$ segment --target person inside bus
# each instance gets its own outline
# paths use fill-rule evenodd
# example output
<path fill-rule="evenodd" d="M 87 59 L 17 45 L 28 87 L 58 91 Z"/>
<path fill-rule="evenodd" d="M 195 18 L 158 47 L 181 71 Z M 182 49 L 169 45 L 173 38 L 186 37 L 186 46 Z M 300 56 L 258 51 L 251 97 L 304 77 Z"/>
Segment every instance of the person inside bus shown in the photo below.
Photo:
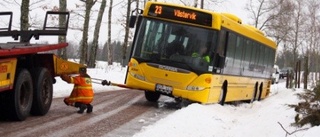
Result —
<path fill-rule="evenodd" d="M 82 113 L 87 109 L 87 113 L 91 113 L 93 109 L 93 106 L 90 104 L 93 100 L 94 93 L 92 87 L 91 79 L 89 75 L 88 75 L 85 67 L 81 67 L 80 69 L 79 67 L 79 75 L 77 76 L 72 77 L 65 74 L 63 74 L 60 76 L 62 80 L 66 81 L 68 83 L 73 83 L 74 85 L 74 87 L 69 97 L 68 97 L 64 99 L 64 103 L 68 106 L 73 106 L 80 109 L 77 112 L 81 114 Z"/>
<path fill-rule="evenodd" d="M 182 55 L 184 52 L 184 47 L 181 43 L 177 37 L 176 37 L 175 41 L 174 39 L 171 43 L 169 43 L 167 48 L 166 49 L 166 55 L 169 57 L 174 54 L 177 54 Z"/>
<path fill-rule="evenodd" d="M 207 50 L 208 50 L 206 46 L 204 45 L 200 46 L 200 47 L 198 51 L 198 52 L 191 53 L 193 54 L 190 56 L 195 57 L 201 57 L 205 62 L 209 63 L 210 62 L 210 58 L 208 54 L 207 55 Z"/>

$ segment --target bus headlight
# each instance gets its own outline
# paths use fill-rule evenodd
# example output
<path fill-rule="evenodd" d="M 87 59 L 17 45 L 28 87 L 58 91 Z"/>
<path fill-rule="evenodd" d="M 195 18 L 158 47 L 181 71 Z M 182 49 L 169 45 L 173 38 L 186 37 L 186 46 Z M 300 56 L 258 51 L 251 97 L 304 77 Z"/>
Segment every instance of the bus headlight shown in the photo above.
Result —
<path fill-rule="evenodd" d="M 133 76 L 133 77 L 143 81 L 145 81 L 145 77 L 141 75 L 133 73 L 130 74 Z"/>
<path fill-rule="evenodd" d="M 198 91 L 206 89 L 204 88 L 206 87 L 193 86 L 187 86 L 186 90 Z"/>

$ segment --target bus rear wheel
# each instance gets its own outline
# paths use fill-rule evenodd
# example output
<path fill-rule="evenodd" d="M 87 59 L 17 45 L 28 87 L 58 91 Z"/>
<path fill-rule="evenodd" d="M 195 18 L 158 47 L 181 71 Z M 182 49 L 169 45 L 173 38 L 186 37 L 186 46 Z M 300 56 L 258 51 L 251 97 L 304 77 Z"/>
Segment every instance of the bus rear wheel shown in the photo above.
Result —
<path fill-rule="evenodd" d="M 255 85 L 253 94 L 252 98 L 250 102 L 252 103 L 257 100 L 256 99 L 256 98 L 258 91 L 258 81 Z"/>
<path fill-rule="evenodd" d="M 37 68 L 33 73 L 33 81 L 34 91 L 33 98 L 33 102 L 31 110 L 31 114 L 36 115 L 45 115 L 49 110 L 52 102 L 53 90 L 53 80 L 52 80 L 50 72 L 45 68 Z"/>
<path fill-rule="evenodd" d="M 14 86 L 13 90 L 8 92 L 7 96 L 7 100 L 9 103 L 8 111 L 9 113 L 9 117 L 13 119 L 13 120 L 17 120 L 22 121 L 26 119 L 29 115 L 31 109 L 33 96 L 33 88 L 31 75 L 28 70 L 24 69 L 18 69 L 16 74 Z"/>
<path fill-rule="evenodd" d="M 145 93 L 145 97 L 148 101 L 153 102 L 157 102 L 160 97 L 160 93 L 151 91 L 147 91 L 146 89 Z"/>
<path fill-rule="evenodd" d="M 263 83 L 261 83 L 259 87 L 259 94 L 257 100 L 258 101 L 262 100 L 261 99 L 261 97 L 263 90 Z"/>

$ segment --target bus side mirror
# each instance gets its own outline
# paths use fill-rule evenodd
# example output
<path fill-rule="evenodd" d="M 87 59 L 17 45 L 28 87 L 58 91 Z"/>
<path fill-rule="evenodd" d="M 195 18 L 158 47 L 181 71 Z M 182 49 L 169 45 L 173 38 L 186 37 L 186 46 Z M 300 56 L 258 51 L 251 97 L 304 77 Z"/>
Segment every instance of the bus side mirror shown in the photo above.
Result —
<path fill-rule="evenodd" d="M 130 15 L 129 26 L 130 28 L 134 28 L 136 21 L 137 16 L 133 15 L 131 17 Z"/>
<path fill-rule="evenodd" d="M 225 62 L 225 57 L 223 57 L 219 56 L 219 68 L 224 68 Z"/>

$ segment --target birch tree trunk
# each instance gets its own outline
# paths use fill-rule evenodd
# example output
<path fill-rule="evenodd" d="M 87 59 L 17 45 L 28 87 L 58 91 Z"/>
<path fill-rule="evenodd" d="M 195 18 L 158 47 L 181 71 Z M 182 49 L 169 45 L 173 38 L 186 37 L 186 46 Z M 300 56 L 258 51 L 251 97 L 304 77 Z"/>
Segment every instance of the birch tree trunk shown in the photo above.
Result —
<path fill-rule="evenodd" d="M 21 6 L 21 10 L 20 23 L 20 30 L 28 30 L 29 28 L 29 8 L 30 0 L 22 0 Z"/>
<path fill-rule="evenodd" d="M 111 42 L 111 27 L 112 23 L 111 25 L 112 21 L 111 23 L 112 17 L 112 12 L 113 0 L 110 0 L 110 2 L 108 14 L 108 33 L 107 36 L 108 34 L 107 48 L 108 46 L 107 50 L 108 60 L 107 58 L 108 65 L 112 65 L 113 59 L 113 48 Z"/>
<path fill-rule="evenodd" d="M 125 66 L 126 54 L 127 47 L 128 45 L 129 32 L 130 30 L 129 31 L 129 27 L 128 23 L 129 25 L 129 20 L 131 9 L 131 5 L 130 7 L 131 3 L 131 0 L 128 0 L 127 10 L 126 17 L 125 31 L 125 35 L 124 40 L 122 52 L 123 57 L 122 58 L 122 66 Z"/>
<path fill-rule="evenodd" d="M 293 45 L 292 47 L 293 59 L 289 64 L 288 66 L 293 66 L 293 65 L 297 60 L 297 58 L 299 54 L 299 47 L 300 47 L 303 40 L 302 37 L 305 34 L 302 34 L 305 28 L 303 28 L 304 24 L 305 18 L 304 19 L 305 14 L 303 9 L 305 5 L 303 5 L 304 3 L 303 1 L 297 0 L 296 1 L 295 10 L 293 20 L 294 18 L 293 29 L 293 34 L 291 42 Z M 307 49 L 303 49 L 305 48 L 301 49 L 307 51 Z M 305 70 L 306 72 L 308 71 L 306 70 Z"/>
<path fill-rule="evenodd" d="M 105 9 L 106 5 L 106 0 L 102 0 L 99 11 L 97 20 L 95 26 L 94 34 L 93 39 L 93 44 L 90 51 L 89 58 L 88 67 L 94 68 L 95 66 L 96 57 L 97 53 L 98 45 L 99 36 L 101 24 Z"/>
<path fill-rule="evenodd" d="M 67 48 L 61 48 L 63 49 L 58 49 L 58 54 L 57 52 L 58 56 L 59 56 L 64 59 L 65 59 L 69 58 L 67 56 Z M 59 0 L 59 10 L 62 11 L 67 11 L 67 4 L 66 0 Z M 59 26 L 61 27 L 65 25 L 66 20 L 66 16 L 64 15 L 59 15 Z M 61 43 L 66 42 L 66 36 L 59 36 L 58 38 L 58 42 Z"/>
<path fill-rule="evenodd" d="M 85 2 L 86 6 L 85 15 L 84 25 L 83 28 L 82 41 L 80 47 L 80 64 L 86 64 L 87 62 L 88 43 L 88 33 L 90 17 L 90 14 L 92 7 L 96 1 L 90 0 L 80 0 L 84 2 Z"/>

